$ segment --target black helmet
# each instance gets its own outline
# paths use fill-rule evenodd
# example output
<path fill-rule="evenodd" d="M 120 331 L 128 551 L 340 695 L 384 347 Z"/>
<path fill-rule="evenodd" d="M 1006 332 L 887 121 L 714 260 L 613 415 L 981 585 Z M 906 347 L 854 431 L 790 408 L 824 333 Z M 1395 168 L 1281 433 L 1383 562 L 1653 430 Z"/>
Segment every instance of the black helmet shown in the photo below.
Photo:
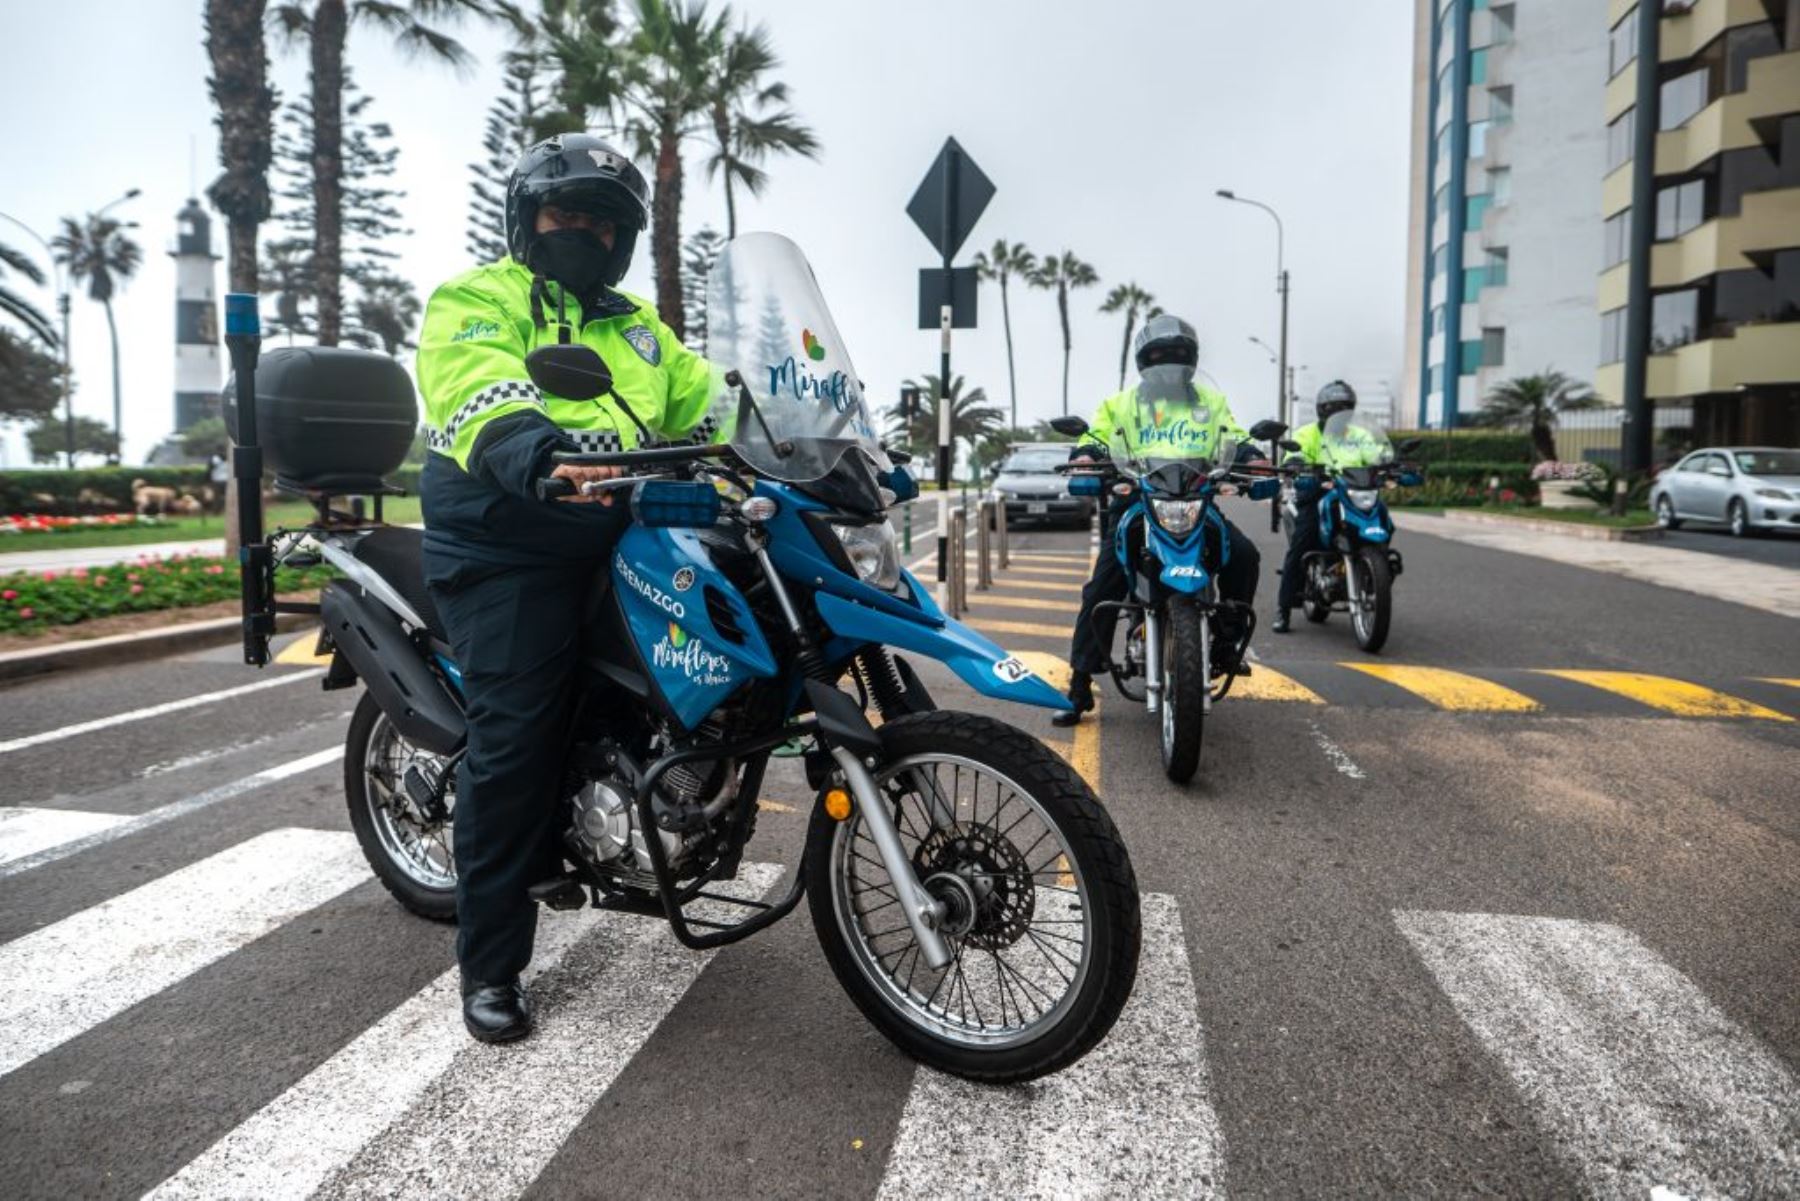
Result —
<path fill-rule="evenodd" d="M 605 283 L 612 287 L 626 274 L 638 233 L 648 225 L 649 187 L 638 167 L 606 141 L 584 132 L 558 134 L 535 144 L 523 154 L 513 168 L 507 186 L 504 224 L 508 252 L 517 263 L 527 263 L 540 207 L 547 201 L 572 210 L 602 214 L 615 221 L 616 235 Z"/>
<path fill-rule="evenodd" d="M 1343 411 L 1354 410 L 1357 403 L 1356 393 L 1349 384 L 1341 380 L 1333 380 L 1320 389 L 1315 400 L 1315 413 L 1318 421 L 1322 423 L 1334 414 Z"/>
<path fill-rule="evenodd" d="M 1135 363 L 1140 372 L 1145 369 L 1147 356 L 1153 350 L 1176 350 L 1176 354 L 1162 358 L 1162 362 L 1176 362 L 1191 368 L 1197 365 L 1199 344 L 1194 327 L 1181 318 L 1165 313 L 1149 318 L 1137 336 L 1135 343 Z"/>

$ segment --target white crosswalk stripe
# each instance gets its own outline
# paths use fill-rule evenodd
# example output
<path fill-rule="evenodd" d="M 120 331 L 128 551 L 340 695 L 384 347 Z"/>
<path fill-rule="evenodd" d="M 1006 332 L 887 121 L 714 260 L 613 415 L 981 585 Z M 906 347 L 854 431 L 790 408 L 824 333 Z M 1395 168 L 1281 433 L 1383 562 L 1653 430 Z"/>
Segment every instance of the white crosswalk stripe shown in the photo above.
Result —
<path fill-rule="evenodd" d="M 1695 985 L 1627 931 L 1606 923 L 1486 914 L 1399 912 L 1395 921 L 1472 1031 L 1501 1064 L 1582 1174 L 1591 1193 L 1602 1197 L 1778 1195 L 1791 1190 L 1800 1176 L 1800 1084 L 1776 1055 L 1719 1011 Z"/>
<path fill-rule="evenodd" d="M 0 1013 L 8 1014 L 8 1030 L 0 1045 L 0 1076 L 9 1072 L 271 931 L 288 920 L 369 878 L 368 870 L 351 835 L 314 830 L 284 829 L 263 834 L 0 947 Z"/>
<path fill-rule="evenodd" d="M 0 807 L 0 865 L 34 855 L 47 849 L 101 832 L 128 820 L 124 815 L 40 808 Z"/>
<path fill-rule="evenodd" d="M 1211 1099 L 1196 993 L 1176 901 L 1165 894 L 1143 896 L 1143 943 L 1135 991 L 1110 1035 L 1081 1061 L 1061 1073 L 1016 1087 L 995 1088 L 920 1068 L 910 1092 L 880 1192 L 881 1198 L 940 1197 L 1031 1197 L 1222 1196 L 1223 1139 Z"/>
<path fill-rule="evenodd" d="M 411 998 L 151 1193 L 154 1199 L 213 1198 L 516 1196 L 528 1186 L 699 975 L 712 955 L 683 950 L 657 918 L 591 913 L 548 918 L 540 927 L 532 989 L 538 1029 L 527 1042 L 501 1049 L 472 1043 L 462 1029 L 454 968 Z M 780 874 L 776 867 L 752 864 L 736 882 L 715 889 L 739 897 L 760 897 Z M 703 915 L 710 902 L 690 910 Z"/>

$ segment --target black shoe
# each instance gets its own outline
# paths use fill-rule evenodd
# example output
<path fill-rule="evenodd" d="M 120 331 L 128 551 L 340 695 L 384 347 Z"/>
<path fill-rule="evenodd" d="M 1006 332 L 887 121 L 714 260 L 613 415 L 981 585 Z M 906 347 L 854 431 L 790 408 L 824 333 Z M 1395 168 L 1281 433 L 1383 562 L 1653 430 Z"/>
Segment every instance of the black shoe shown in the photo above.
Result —
<path fill-rule="evenodd" d="M 529 1002 L 523 984 L 516 978 L 508 983 L 493 985 L 465 979 L 462 987 L 464 1022 L 469 1032 L 476 1040 L 488 1043 L 508 1042 L 523 1038 L 532 1031 L 532 1022 Z"/>
<path fill-rule="evenodd" d="M 1066 728 L 1079 724 L 1083 714 L 1094 709 L 1095 703 L 1089 673 L 1078 671 L 1071 673 L 1071 678 L 1067 695 L 1073 710 L 1055 713 L 1051 719 L 1054 726 Z"/>
<path fill-rule="evenodd" d="M 1292 628 L 1291 623 L 1290 610 L 1286 608 L 1278 608 L 1275 617 L 1271 623 L 1270 628 L 1274 633 L 1285 634 L 1290 633 Z"/>

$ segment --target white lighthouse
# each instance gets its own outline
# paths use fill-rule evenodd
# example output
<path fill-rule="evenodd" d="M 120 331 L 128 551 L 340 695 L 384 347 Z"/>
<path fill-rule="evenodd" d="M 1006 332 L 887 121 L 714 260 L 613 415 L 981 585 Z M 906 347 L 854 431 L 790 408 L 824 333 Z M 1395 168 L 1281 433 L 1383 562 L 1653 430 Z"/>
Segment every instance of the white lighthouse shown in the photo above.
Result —
<path fill-rule="evenodd" d="M 191 197 L 178 215 L 178 238 L 172 256 L 176 262 L 176 362 L 174 428 L 178 434 L 205 417 L 219 415 L 219 396 L 223 378 L 214 278 L 217 256 L 212 250 L 210 218 L 197 200 Z"/>

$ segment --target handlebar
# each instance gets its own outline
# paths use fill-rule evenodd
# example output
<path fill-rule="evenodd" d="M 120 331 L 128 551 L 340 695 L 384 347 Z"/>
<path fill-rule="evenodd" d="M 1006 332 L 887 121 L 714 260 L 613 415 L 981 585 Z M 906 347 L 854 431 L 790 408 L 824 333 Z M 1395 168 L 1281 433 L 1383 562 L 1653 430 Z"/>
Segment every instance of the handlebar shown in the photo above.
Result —
<path fill-rule="evenodd" d="M 721 458 L 732 454 L 729 444 L 706 444 L 687 446 L 674 446 L 615 452 L 554 452 L 551 457 L 554 463 L 587 466 L 632 466 L 656 463 L 677 463 L 709 458 Z"/>

